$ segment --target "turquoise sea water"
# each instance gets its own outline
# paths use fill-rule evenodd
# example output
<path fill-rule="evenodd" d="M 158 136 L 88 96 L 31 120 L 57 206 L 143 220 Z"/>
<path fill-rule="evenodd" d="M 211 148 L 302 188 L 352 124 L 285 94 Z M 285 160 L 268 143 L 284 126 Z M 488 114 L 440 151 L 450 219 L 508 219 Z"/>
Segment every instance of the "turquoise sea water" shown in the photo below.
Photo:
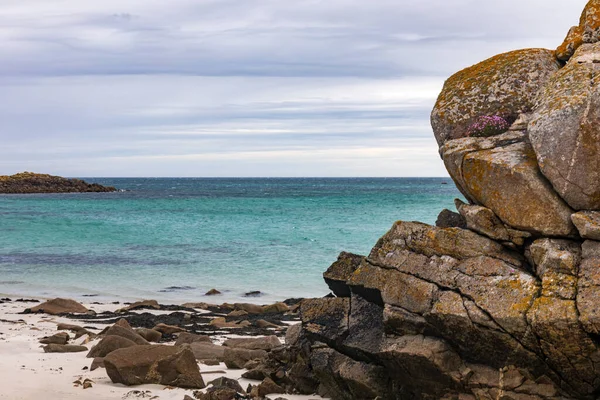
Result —
<path fill-rule="evenodd" d="M 30 195 L 0 195 L 0 293 L 28 296 L 65 296 L 92 301 L 150 298 L 166 301 L 240 301 L 245 291 L 260 290 L 265 296 L 250 301 L 265 302 L 293 297 L 321 296 L 329 293 L 321 275 L 343 250 L 365 255 L 396 220 L 417 220 L 433 224 L 441 208 L 453 208 L 453 199 L 460 195 L 450 180 L 446 178 L 411 179 L 249 179 L 83 178 L 89 181 L 117 187 L 128 191 L 118 193 Z M 225 293 L 217 298 L 208 298 L 202 295 L 213 287 Z"/>

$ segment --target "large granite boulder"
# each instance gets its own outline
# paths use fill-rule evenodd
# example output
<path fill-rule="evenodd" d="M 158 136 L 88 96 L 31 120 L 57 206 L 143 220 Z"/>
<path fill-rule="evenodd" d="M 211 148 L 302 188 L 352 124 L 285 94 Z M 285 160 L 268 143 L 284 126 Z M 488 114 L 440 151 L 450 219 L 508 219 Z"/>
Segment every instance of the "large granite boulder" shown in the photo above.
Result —
<path fill-rule="evenodd" d="M 515 229 L 546 236 L 569 236 L 575 234 L 576 230 L 571 220 L 572 210 L 554 190 L 552 186 L 540 171 L 534 151 L 527 141 L 526 132 L 514 131 L 488 138 L 465 138 L 448 141 L 440 150 L 446 168 L 466 198 L 472 202 L 489 208 L 507 225 Z"/>
<path fill-rule="evenodd" d="M 579 48 L 566 66 L 552 78 L 541 93 L 537 106 L 529 124 L 529 136 L 542 172 L 552 184 L 557 193 L 575 210 L 589 210 L 600 209 L 600 131 L 597 127 L 600 123 L 600 84 L 596 76 L 600 70 L 600 43 L 583 45 Z"/>
<path fill-rule="evenodd" d="M 104 364 L 109 377 L 113 383 L 121 383 L 127 386 L 145 384 L 159 384 L 192 389 L 201 389 L 205 386 L 193 353 L 187 346 L 181 346 L 149 345 L 145 346 L 134 346 L 120 349 L 113 351 L 104 358 Z"/>
<path fill-rule="evenodd" d="M 447 80 L 431 115 L 431 122 L 435 136 L 439 145 L 443 145 L 446 141 L 467 136 L 471 126 L 480 117 L 499 116 L 511 123 L 518 118 L 519 114 L 532 111 L 536 94 L 559 69 L 559 65 L 552 51 L 543 49 L 525 49 L 501 54 L 459 72 Z"/>

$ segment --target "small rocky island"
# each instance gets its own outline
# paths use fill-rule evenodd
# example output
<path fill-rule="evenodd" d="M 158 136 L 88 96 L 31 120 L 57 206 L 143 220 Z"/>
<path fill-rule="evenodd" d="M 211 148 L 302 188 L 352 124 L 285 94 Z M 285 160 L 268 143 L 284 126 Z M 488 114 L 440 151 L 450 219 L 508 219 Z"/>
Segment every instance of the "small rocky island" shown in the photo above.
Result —
<path fill-rule="evenodd" d="M 113 187 L 107 187 L 94 183 L 88 183 L 82 180 L 76 179 L 69 179 L 57 176 L 27 172 L 24 172 L 9 176 L 0 176 L 0 194 L 22 194 L 45 193 L 72 193 L 95 192 L 114 192 L 118 190 Z"/>

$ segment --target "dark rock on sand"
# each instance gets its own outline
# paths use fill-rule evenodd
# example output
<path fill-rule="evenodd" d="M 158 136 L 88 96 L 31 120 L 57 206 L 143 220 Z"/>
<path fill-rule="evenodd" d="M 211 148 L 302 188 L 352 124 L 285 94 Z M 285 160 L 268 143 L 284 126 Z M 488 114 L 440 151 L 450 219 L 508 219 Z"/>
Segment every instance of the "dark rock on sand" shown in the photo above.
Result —
<path fill-rule="evenodd" d="M 113 187 L 105 187 L 95 183 L 91 184 L 78 179 L 70 179 L 44 174 L 39 174 L 28 172 L 24 172 L 9 176 L 0 176 L 0 193 L 11 194 L 48 193 L 64 193 L 87 192 L 114 192 L 118 190 Z"/>
<path fill-rule="evenodd" d="M 222 388 L 224 387 L 232 389 L 239 393 L 245 393 L 245 391 L 237 380 L 225 377 L 221 377 L 209 382 L 208 381 L 208 385 L 212 385 L 216 388 Z"/>
<path fill-rule="evenodd" d="M 73 345 L 49 344 L 45 346 L 44 345 L 43 349 L 45 353 L 67 353 L 84 352 L 88 351 L 88 348 L 84 346 Z"/>
<path fill-rule="evenodd" d="M 23 313 L 44 313 L 52 315 L 67 314 L 85 314 L 89 312 L 89 310 L 81 304 L 73 300 L 69 299 L 55 298 L 57 299 L 50 300 L 31 308 L 26 309 Z"/>
<path fill-rule="evenodd" d="M 197 342 L 212 343 L 211 338 L 207 335 L 199 335 L 186 332 L 183 332 L 179 334 L 175 343 L 176 347 L 178 345 L 189 344 Z"/>
<path fill-rule="evenodd" d="M 39 340 L 40 343 L 45 344 L 56 344 L 63 345 L 67 344 L 70 338 L 68 334 L 64 332 L 61 332 L 49 337 L 45 337 Z"/>
<path fill-rule="evenodd" d="M 149 342 L 153 342 L 158 343 L 162 338 L 163 334 L 157 330 L 144 328 L 138 328 L 134 331 L 141 336 L 146 340 Z"/>
<path fill-rule="evenodd" d="M 102 339 L 99 343 L 94 346 L 87 355 L 87 358 L 95 358 L 100 357 L 102 358 L 106 356 L 117 349 L 130 347 L 138 345 L 136 343 L 124 337 L 120 336 L 108 335 Z"/>
<path fill-rule="evenodd" d="M 189 347 L 177 346 L 149 345 L 151 346 L 137 346 L 116 350 L 109 354 L 104 360 L 106 370 L 113 383 L 121 383 L 128 386 L 151 383 L 193 389 L 203 389 L 205 385 L 193 354 Z"/>
<path fill-rule="evenodd" d="M 228 368 L 233 369 L 242 369 L 247 362 L 251 360 L 258 360 L 263 359 L 267 356 L 267 352 L 263 350 L 251 350 L 240 348 L 232 348 L 226 347 L 223 356 L 223 360 Z"/>

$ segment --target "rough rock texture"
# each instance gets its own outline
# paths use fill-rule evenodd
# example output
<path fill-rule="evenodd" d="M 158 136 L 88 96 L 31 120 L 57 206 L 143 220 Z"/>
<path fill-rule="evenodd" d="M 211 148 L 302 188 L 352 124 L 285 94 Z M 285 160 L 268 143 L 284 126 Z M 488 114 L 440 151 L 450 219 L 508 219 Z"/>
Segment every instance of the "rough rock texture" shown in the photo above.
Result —
<path fill-rule="evenodd" d="M 498 136 L 487 138 L 466 138 L 448 141 L 440 150 L 446 167 L 462 193 L 472 202 L 489 208 L 507 225 L 515 229 L 546 236 L 569 236 L 576 232 L 570 218 L 573 211 L 558 195 L 540 171 L 532 148 L 527 141 L 526 135 L 522 132 L 509 132 Z"/>
<path fill-rule="evenodd" d="M 448 140 L 465 137 L 470 126 L 478 117 L 499 115 L 512 122 L 522 113 L 531 111 L 538 90 L 542 88 L 550 77 L 559 69 L 559 65 L 552 51 L 543 49 L 525 49 L 498 55 L 455 74 L 447 80 L 431 115 L 431 122 L 435 136 L 440 146 Z"/>
<path fill-rule="evenodd" d="M 557 193 L 572 207 L 577 210 L 591 210 L 600 208 L 600 132 L 597 128 L 600 121 L 600 82 L 598 78 L 600 70 L 600 43 L 583 45 L 579 48 L 566 66 L 553 77 L 542 92 L 528 128 L 529 136 L 542 172 L 552 184 Z"/>
<path fill-rule="evenodd" d="M 73 300 L 69 299 L 56 298 L 45 302 L 36 306 L 26 310 L 26 312 L 39 313 L 44 313 L 54 315 L 71 313 L 69 314 L 86 314 L 89 310 L 85 307 L 79 303 Z"/>
<path fill-rule="evenodd" d="M 363 256 L 342 252 L 338 257 L 337 261 L 333 263 L 323 275 L 325 281 L 334 294 L 339 297 L 350 297 L 350 291 L 345 283 L 359 266 L 364 258 Z"/>
<path fill-rule="evenodd" d="M 596 301 L 600 296 L 600 242 L 578 240 L 543 238 L 526 242 L 521 256 L 491 239 L 471 231 L 457 228 L 440 228 L 412 222 L 398 222 L 376 245 L 345 283 L 351 297 L 324 298 L 303 301 L 301 307 L 302 326 L 290 331 L 286 349 L 271 352 L 269 359 L 251 372 L 255 378 L 270 377 L 280 386 L 308 393 L 312 390 L 334 399 L 469 399 L 595 399 L 600 387 L 600 352 L 598 336 L 600 332 L 600 312 L 596 311 Z"/>
<path fill-rule="evenodd" d="M 600 240 L 600 212 L 596 211 L 587 211 L 576 213 L 571 216 L 573 222 L 577 228 L 582 238 L 596 240 Z"/>
<path fill-rule="evenodd" d="M 514 230 L 502 223 L 498 217 L 490 209 L 480 206 L 467 204 L 456 198 L 455 203 L 461 216 L 463 216 L 466 222 L 466 227 L 471 230 L 486 236 L 492 239 L 504 242 L 510 242 L 521 247 L 524 243 L 524 239 L 531 237 L 531 233 Z"/>
<path fill-rule="evenodd" d="M 56 176 L 28 172 L 24 172 L 10 176 L 0 176 L 0 193 L 11 194 L 42 193 L 63 193 L 86 192 L 113 192 L 117 190 L 113 187 L 105 187 L 98 184 L 90 184 L 84 181 L 77 179 L 68 179 Z"/>
<path fill-rule="evenodd" d="M 137 346 L 116 350 L 110 353 L 104 360 L 106 370 L 113 383 L 121 383 L 129 386 L 143 384 L 160 384 L 184 388 L 201 389 L 205 387 L 204 382 L 193 354 L 187 346 L 176 346 L 148 345 L 150 346 Z"/>
<path fill-rule="evenodd" d="M 568 61 L 582 44 L 587 43 L 597 43 L 600 39 L 600 1 L 596 0 L 590 0 L 587 4 L 582 13 L 580 20 L 579 25 L 571 28 L 568 33 L 564 41 L 557 49 L 555 53 L 557 59 L 564 61 Z"/>
<path fill-rule="evenodd" d="M 104 338 L 97 344 L 93 347 L 87 355 L 87 358 L 95 358 L 99 357 L 101 358 L 106 356 L 117 349 L 130 347 L 138 345 L 130 340 L 120 336 L 109 335 Z"/>

